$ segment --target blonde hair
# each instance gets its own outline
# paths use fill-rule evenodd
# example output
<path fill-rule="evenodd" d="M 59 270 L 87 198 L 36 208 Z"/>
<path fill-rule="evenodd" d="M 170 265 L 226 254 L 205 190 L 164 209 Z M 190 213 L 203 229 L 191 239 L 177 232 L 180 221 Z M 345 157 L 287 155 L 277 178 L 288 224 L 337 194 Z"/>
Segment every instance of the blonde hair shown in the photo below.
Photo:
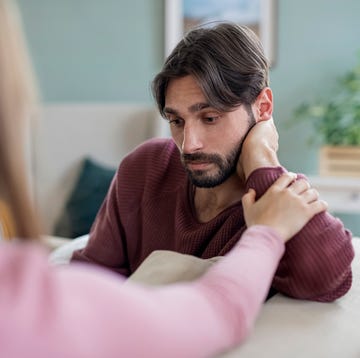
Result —
<path fill-rule="evenodd" d="M 0 0 L 0 174 L 0 200 L 7 207 L 15 227 L 15 235 L 22 239 L 37 238 L 39 230 L 38 225 L 29 193 L 29 186 L 24 156 L 25 152 L 25 129 L 36 100 L 36 93 L 28 54 L 22 32 L 20 15 L 15 3 L 10 0 Z"/>

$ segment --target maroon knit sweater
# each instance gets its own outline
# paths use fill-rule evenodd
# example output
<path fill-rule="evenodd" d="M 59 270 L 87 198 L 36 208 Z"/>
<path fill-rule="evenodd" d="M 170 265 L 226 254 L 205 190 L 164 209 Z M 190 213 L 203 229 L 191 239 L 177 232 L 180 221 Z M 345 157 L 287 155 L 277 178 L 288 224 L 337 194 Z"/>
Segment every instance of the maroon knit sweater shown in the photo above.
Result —
<path fill-rule="evenodd" d="M 122 161 L 103 204 L 92 227 L 87 247 L 74 253 L 72 259 L 95 263 L 105 266 L 126 276 L 130 275 L 153 250 L 171 250 L 204 258 L 208 258 L 226 254 L 241 237 L 246 228 L 241 201 L 229 207 L 213 219 L 206 223 L 198 222 L 193 204 L 193 188 L 180 161 L 179 152 L 172 139 L 151 139 L 135 149 Z M 316 215 L 286 246 L 286 251 L 280 263 L 273 281 L 273 288 L 291 297 L 321 301 L 331 301 L 345 294 L 351 286 L 352 276 L 350 264 L 354 256 L 350 232 L 345 230 L 341 221 L 326 212 Z M 274 168 L 261 168 L 254 171 L 247 180 L 246 189 L 253 187 L 259 197 L 286 170 L 281 167 Z"/>

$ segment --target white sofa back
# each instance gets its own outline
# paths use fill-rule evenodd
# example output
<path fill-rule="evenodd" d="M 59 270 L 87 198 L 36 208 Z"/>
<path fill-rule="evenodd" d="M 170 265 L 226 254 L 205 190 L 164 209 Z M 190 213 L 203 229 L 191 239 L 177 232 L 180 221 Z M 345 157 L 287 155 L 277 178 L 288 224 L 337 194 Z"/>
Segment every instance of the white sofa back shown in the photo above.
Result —
<path fill-rule="evenodd" d="M 163 136 L 165 132 L 163 122 L 152 105 L 124 104 L 57 104 L 43 106 L 32 130 L 32 146 L 31 157 L 32 183 L 35 201 L 40 211 L 43 221 L 45 234 L 51 234 L 55 223 L 74 184 L 79 172 L 81 162 L 85 156 L 89 156 L 103 164 L 113 167 L 117 167 L 123 157 L 143 141 L 154 136 Z"/>

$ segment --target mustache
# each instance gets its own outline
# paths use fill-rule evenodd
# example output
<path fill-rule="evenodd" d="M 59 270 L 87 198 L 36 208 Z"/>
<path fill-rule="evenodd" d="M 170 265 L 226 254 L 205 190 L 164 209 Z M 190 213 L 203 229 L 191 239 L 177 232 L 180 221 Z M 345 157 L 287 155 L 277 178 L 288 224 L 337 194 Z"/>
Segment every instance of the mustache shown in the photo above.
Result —
<path fill-rule="evenodd" d="M 182 162 L 186 164 L 188 163 L 197 162 L 215 162 L 215 163 L 219 162 L 219 159 L 221 162 L 221 158 L 219 158 L 219 156 L 215 154 L 197 153 L 183 153 L 181 156 Z"/>

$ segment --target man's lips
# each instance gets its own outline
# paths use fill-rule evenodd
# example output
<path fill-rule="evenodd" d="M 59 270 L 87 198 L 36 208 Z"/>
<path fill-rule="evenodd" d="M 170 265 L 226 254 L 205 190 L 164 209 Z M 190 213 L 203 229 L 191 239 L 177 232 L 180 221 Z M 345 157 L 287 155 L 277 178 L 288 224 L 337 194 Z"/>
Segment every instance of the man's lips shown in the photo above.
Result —
<path fill-rule="evenodd" d="M 194 170 L 203 170 L 208 168 L 212 163 L 213 162 L 199 161 L 188 161 L 185 163 L 188 168 Z"/>

